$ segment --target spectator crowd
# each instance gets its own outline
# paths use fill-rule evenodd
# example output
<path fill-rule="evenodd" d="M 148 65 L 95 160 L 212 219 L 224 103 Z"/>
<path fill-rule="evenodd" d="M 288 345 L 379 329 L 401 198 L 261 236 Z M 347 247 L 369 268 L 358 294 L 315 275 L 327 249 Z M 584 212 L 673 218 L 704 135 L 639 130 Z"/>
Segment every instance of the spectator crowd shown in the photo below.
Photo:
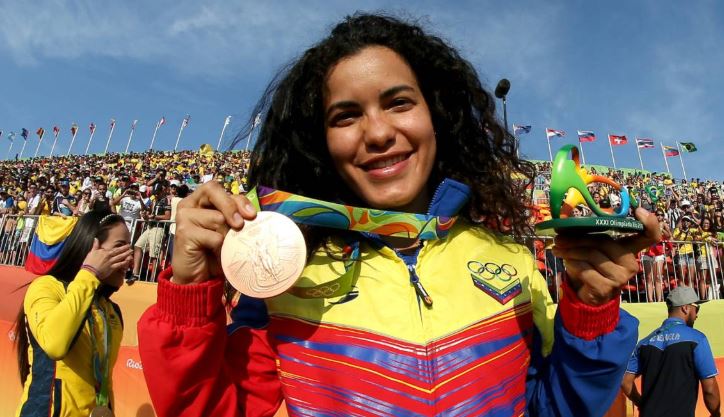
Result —
<path fill-rule="evenodd" d="M 133 270 L 129 272 L 133 280 L 141 277 L 149 264 L 143 259 L 157 260 L 164 251 L 164 261 L 169 261 L 173 246 L 175 209 L 178 201 L 204 183 L 218 180 L 231 195 L 246 193 L 246 179 L 250 152 L 157 151 L 141 153 L 58 157 L 0 161 L 0 214 L 3 218 L 0 234 L 0 262 L 6 263 L 12 254 L 15 264 L 22 264 L 23 257 L 16 254 L 27 250 L 28 236 L 22 237 L 23 231 L 31 229 L 33 219 L 26 215 L 80 216 L 91 210 L 109 209 L 122 216 L 133 233 L 135 242 Z M 691 284 L 703 297 L 719 287 L 721 280 L 720 259 L 724 240 L 724 182 L 695 178 L 677 180 L 666 174 L 632 170 L 625 171 L 608 168 L 602 172 L 591 167 L 591 173 L 607 176 L 627 187 L 646 209 L 656 213 L 666 241 L 641 254 L 643 279 L 632 288 L 649 301 L 661 301 L 670 285 Z M 548 198 L 552 164 L 540 161 L 531 191 L 532 204 L 531 221 L 536 222 L 550 218 L 550 207 Z M 607 184 L 593 183 L 588 186 L 593 199 L 604 210 L 616 211 L 621 202 L 620 193 Z M 541 269 L 554 282 L 559 281 L 562 265 L 550 255 L 551 240 L 539 242 Z M 593 216 L 591 210 L 584 204 L 570 209 L 569 216 Z M 667 278 L 669 265 L 673 276 L 671 283 Z"/>

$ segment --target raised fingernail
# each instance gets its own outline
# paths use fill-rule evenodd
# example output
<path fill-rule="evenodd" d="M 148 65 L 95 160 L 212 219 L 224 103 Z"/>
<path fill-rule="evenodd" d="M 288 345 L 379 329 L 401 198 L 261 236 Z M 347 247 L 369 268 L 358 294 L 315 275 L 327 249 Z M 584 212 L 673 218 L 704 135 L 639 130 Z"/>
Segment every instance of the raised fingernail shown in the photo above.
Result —
<path fill-rule="evenodd" d="M 243 219 L 239 212 L 235 212 L 233 216 L 233 219 L 235 223 L 239 224 L 243 222 Z"/>

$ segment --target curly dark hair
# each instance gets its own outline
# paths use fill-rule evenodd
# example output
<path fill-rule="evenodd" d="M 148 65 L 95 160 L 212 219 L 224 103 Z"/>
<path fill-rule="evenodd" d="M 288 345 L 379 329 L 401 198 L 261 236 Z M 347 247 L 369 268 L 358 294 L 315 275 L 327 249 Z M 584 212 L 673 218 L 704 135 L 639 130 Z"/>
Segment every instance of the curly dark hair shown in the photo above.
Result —
<path fill-rule="evenodd" d="M 297 60 L 285 68 L 273 79 L 253 112 L 265 114 L 251 161 L 249 183 L 252 187 L 261 184 L 315 198 L 352 204 L 361 203 L 345 184 L 335 169 L 326 145 L 323 94 L 323 88 L 330 71 L 337 62 L 370 46 L 384 46 L 394 51 L 404 59 L 414 72 L 431 113 L 437 144 L 436 162 L 427 185 L 434 189 L 446 176 L 471 186 L 472 196 L 468 206 L 460 213 L 470 221 L 513 235 L 519 241 L 531 231 L 527 213 L 528 206 L 526 188 L 531 185 L 535 174 L 535 165 L 517 158 L 517 142 L 496 119 L 494 98 L 483 87 L 472 65 L 438 37 L 425 33 L 419 25 L 384 15 L 357 14 L 348 17 L 332 29 L 329 36 L 308 50 Z M 245 138 L 249 131 L 249 124 L 234 140 L 232 147 Z"/>

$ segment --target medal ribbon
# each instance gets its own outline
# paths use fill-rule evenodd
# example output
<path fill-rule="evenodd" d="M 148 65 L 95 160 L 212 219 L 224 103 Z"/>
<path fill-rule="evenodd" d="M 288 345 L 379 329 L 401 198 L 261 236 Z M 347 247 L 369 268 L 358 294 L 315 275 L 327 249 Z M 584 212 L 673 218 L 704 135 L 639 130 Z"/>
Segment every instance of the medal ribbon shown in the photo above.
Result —
<path fill-rule="evenodd" d="M 251 190 L 246 196 L 258 210 L 272 211 L 285 215 L 296 223 L 393 237 L 414 238 L 422 240 L 431 240 L 446 237 L 457 218 L 362 208 L 324 201 L 273 189 L 268 187 L 260 186 Z M 350 251 L 344 254 L 345 273 L 335 280 L 311 287 L 291 287 L 288 292 L 300 298 L 333 298 L 346 296 L 340 303 L 356 297 L 356 293 L 353 288 L 359 273 L 359 240 L 349 244 Z"/>
<path fill-rule="evenodd" d="M 103 356 L 102 358 L 96 343 L 94 329 L 95 324 L 91 309 L 89 309 L 88 314 L 89 331 L 93 353 L 93 363 L 95 380 L 96 402 L 96 406 L 108 406 L 109 402 L 109 386 L 110 380 L 109 376 L 110 340 L 110 330 L 105 312 L 101 307 L 96 295 L 93 302 L 100 314 L 103 325 Z"/>
<path fill-rule="evenodd" d="M 386 236 L 430 240 L 441 238 L 447 235 L 457 218 L 362 208 L 319 200 L 269 188 L 263 186 L 259 186 L 248 193 L 246 197 L 254 203 L 257 208 L 266 211 L 273 211 L 285 215 L 297 223 L 309 225 L 362 232 Z"/>

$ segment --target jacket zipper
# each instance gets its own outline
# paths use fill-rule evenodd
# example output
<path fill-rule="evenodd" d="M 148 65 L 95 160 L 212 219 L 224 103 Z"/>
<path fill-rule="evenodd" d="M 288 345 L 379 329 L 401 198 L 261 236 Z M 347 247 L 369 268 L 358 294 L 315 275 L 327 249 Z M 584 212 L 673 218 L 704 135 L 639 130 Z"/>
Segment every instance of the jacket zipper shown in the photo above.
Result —
<path fill-rule="evenodd" d="M 414 288 L 418 296 L 428 308 L 432 307 L 433 303 L 432 299 L 425 289 L 420 281 L 418 276 L 414 265 L 406 265 L 410 276 L 410 281 Z"/>
<path fill-rule="evenodd" d="M 428 208 L 427 215 L 431 215 L 431 211 L 433 203 L 437 201 L 438 197 L 438 196 L 446 182 L 446 180 L 443 180 L 437 187 L 430 202 L 430 204 Z"/>

